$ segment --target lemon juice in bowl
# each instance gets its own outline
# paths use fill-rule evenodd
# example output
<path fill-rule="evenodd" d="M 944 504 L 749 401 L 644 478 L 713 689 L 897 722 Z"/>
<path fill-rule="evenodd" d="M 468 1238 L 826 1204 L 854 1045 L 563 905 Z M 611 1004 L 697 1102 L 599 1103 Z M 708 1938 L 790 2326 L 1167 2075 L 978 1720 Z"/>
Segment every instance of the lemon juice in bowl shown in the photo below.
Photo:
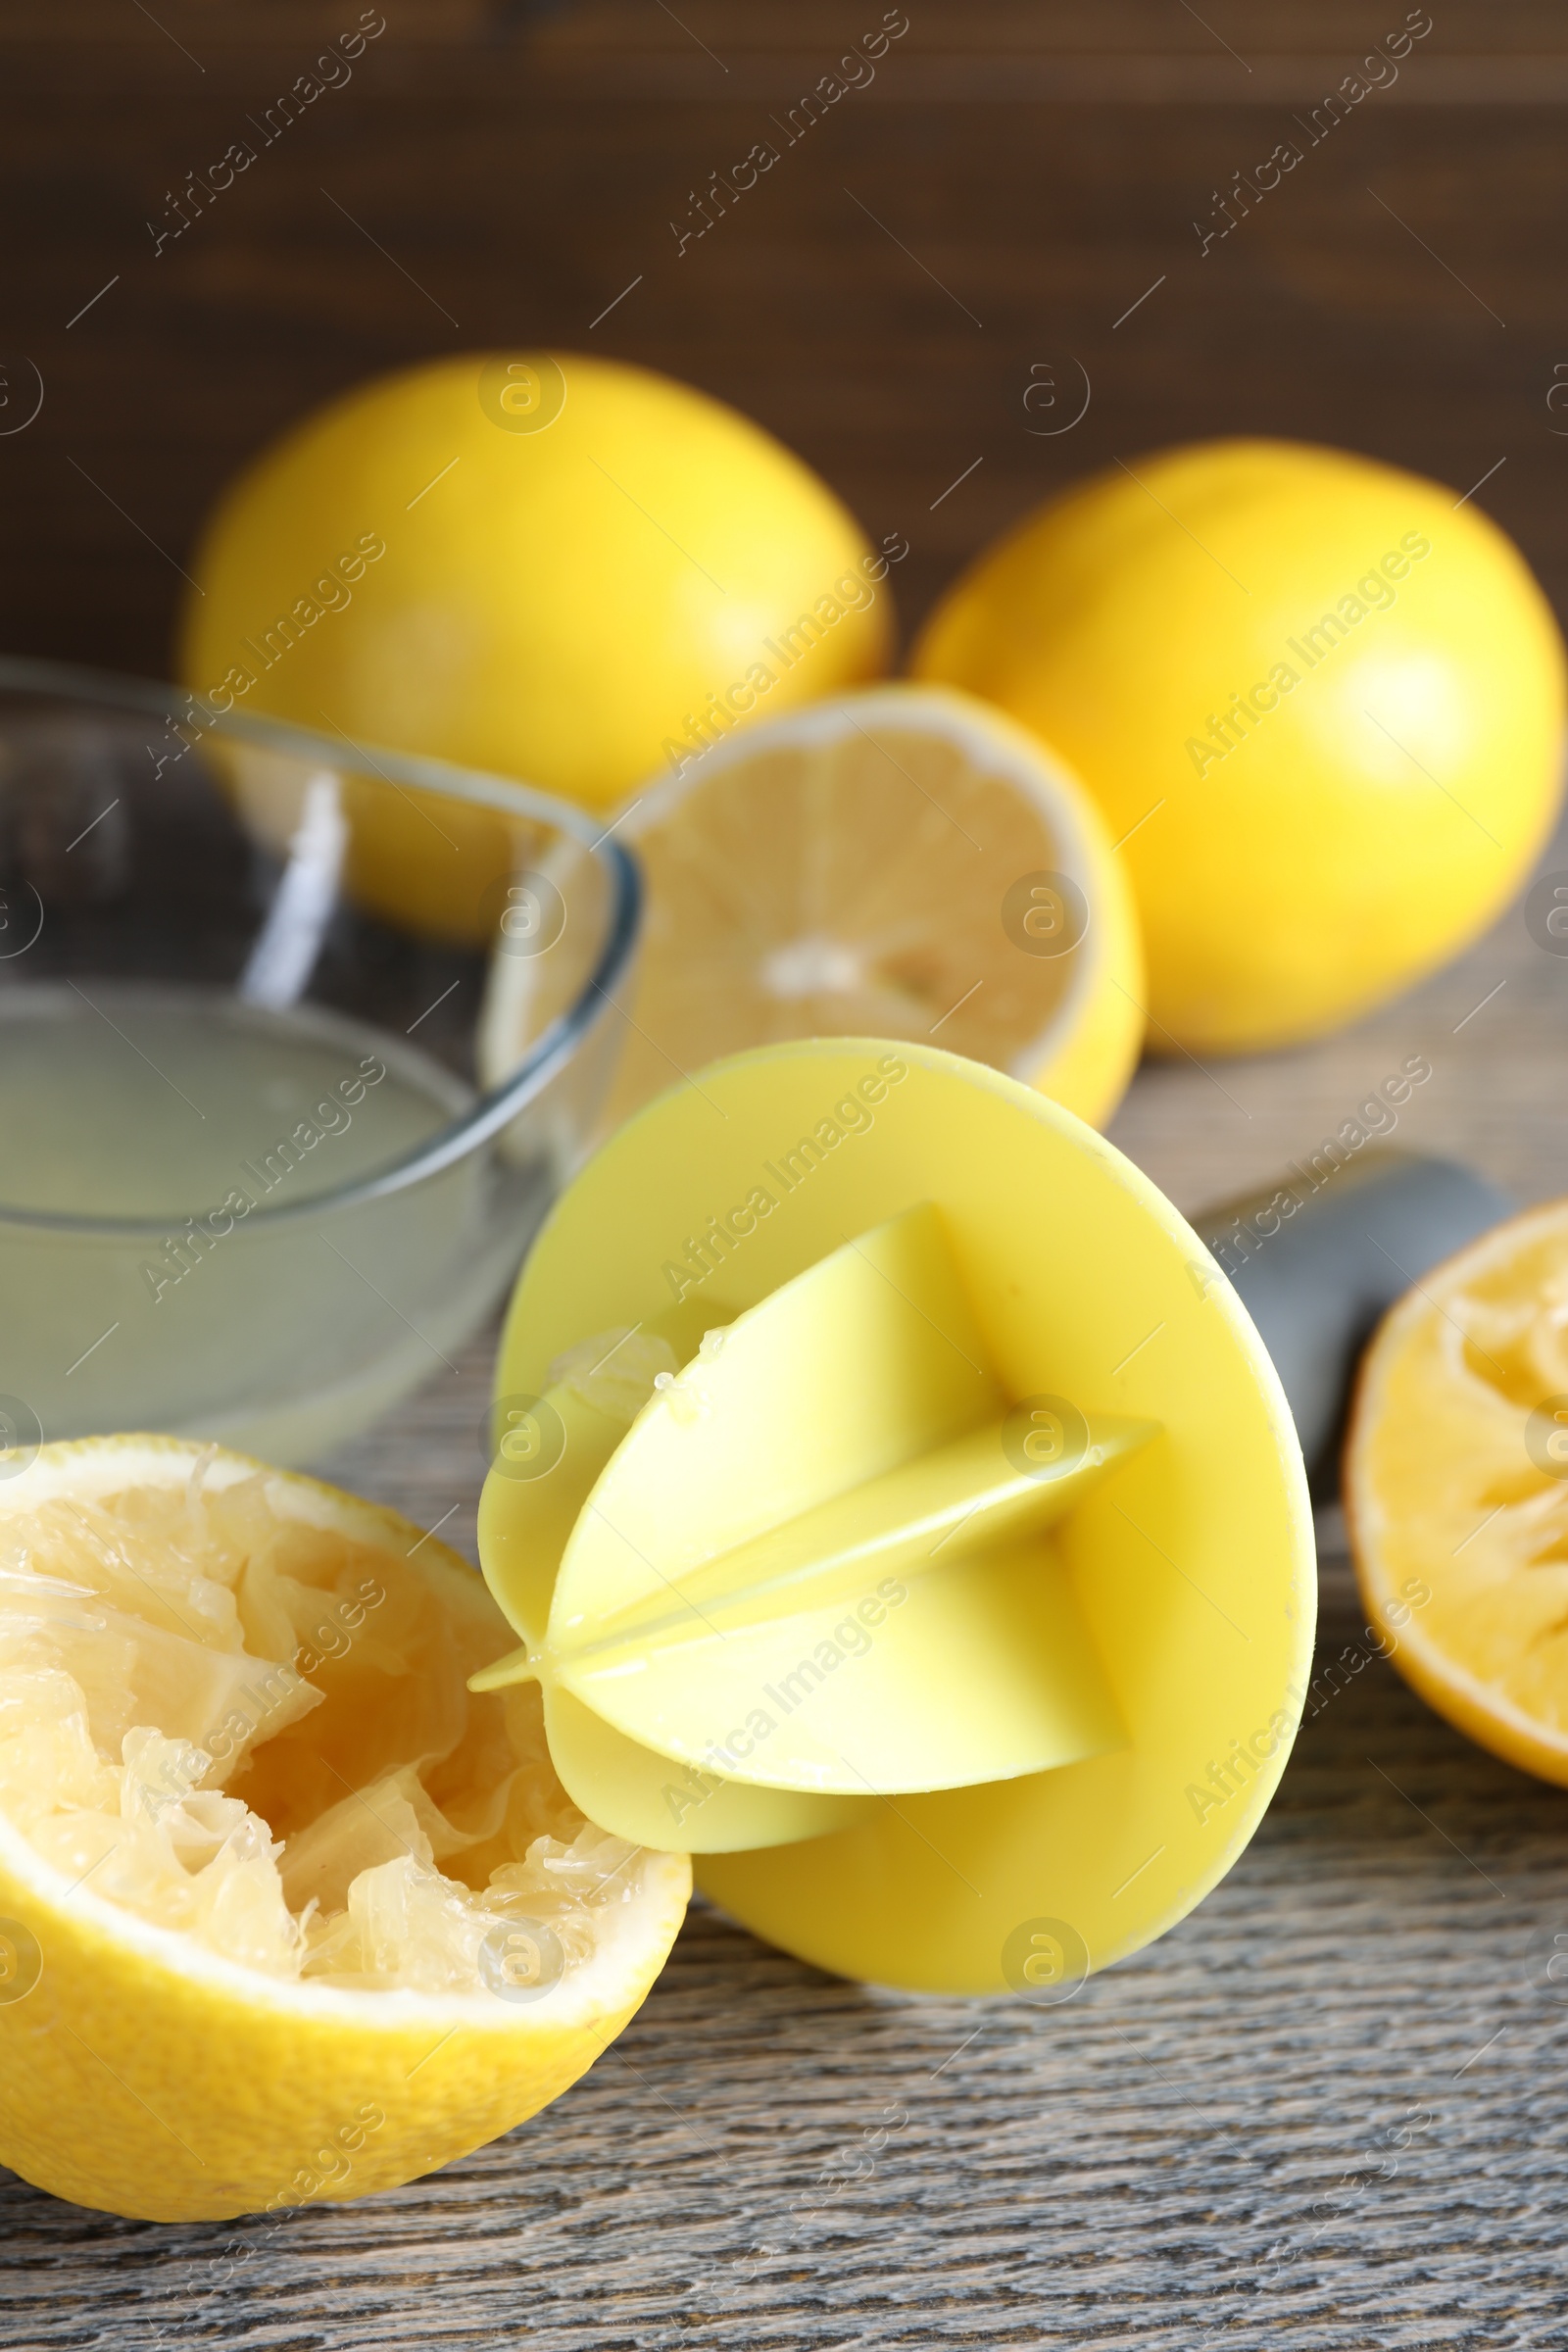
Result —
<path fill-rule="evenodd" d="M 636 923 L 633 869 L 588 819 L 520 788 L 254 722 L 214 720 L 187 698 L 13 662 L 0 671 L 0 1467 L 22 1463 L 40 1440 L 131 1426 L 211 1436 L 291 1462 L 321 1454 L 429 1375 L 438 1375 L 498 1296 L 576 1150 L 609 1072 L 604 992 L 627 961 Z M 475 1049 L 499 969 L 508 977 L 512 1051 L 503 1069 Z M 540 966 L 517 1026 L 517 960 Z"/>

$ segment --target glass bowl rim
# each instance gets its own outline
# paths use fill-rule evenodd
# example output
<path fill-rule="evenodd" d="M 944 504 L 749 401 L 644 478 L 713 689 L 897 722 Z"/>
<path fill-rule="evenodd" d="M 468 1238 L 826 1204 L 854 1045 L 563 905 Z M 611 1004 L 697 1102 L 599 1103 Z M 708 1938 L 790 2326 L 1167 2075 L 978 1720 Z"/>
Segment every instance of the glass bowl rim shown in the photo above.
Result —
<path fill-rule="evenodd" d="M 387 780 L 512 815 L 542 820 L 580 841 L 606 871 L 611 896 L 606 931 L 594 967 L 571 1004 L 549 1024 L 503 1085 L 480 1093 L 470 1108 L 384 1165 L 343 1185 L 275 1206 L 254 1203 L 243 1224 L 295 1222 L 406 1190 L 459 1162 L 501 1132 L 564 1069 L 611 1008 L 612 990 L 628 973 L 640 934 L 644 898 L 640 867 L 601 815 L 519 781 L 428 756 L 404 753 L 343 735 L 340 744 L 318 731 L 261 713 L 219 711 L 192 690 L 40 658 L 0 655 L 0 690 L 138 712 L 177 726 L 227 735 L 340 768 L 350 765 L 343 750 Z M 0 1200 L 0 1225 L 115 1241 L 165 1239 L 171 1232 L 170 1218 L 104 1218 L 13 1207 Z"/>

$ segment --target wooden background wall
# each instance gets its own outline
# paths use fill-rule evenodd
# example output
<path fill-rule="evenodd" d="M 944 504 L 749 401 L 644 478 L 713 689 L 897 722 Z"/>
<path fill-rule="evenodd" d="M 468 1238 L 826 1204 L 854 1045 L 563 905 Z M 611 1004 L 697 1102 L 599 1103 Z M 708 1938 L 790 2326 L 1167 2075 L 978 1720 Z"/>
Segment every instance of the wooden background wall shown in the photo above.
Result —
<path fill-rule="evenodd" d="M 42 374 L 42 414 L 0 440 L 0 646 L 156 671 L 169 663 L 171 619 L 202 511 L 243 458 L 314 402 L 368 373 L 439 351 L 543 342 L 633 357 L 689 378 L 759 416 L 822 470 L 874 531 L 906 529 L 915 550 L 900 588 L 911 623 L 965 556 L 1035 499 L 1084 469 L 1179 436 L 1240 429 L 1335 438 L 1467 487 L 1506 459 L 1484 496 L 1560 597 L 1568 587 L 1560 487 L 1568 472 L 1568 415 L 1547 411 L 1554 367 L 1568 365 L 1559 109 L 1568 92 L 1568 27 L 1549 0 L 1434 0 L 1434 30 L 1229 236 L 1202 254 L 1193 220 L 1214 221 L 1216 193 L 1268 155 L 1373 42 L 1405 21 L 1403 0 L 1213 0 L 1200 19 L 1178 0 L 907 0 L 908 32 L 707 237 L 678 254 L 669 221 L 691 220 L 690 191 L 742 156 L 884 11 L 881 0 L 384 0 L 385 32 L 270 147 L 247 128 L 361 13 L 361 1 L 77 0 L 52 17 L 14 0 L 1 17 L 7 418 L 25 417 Z M 1023 404 L 1033 368 L 1078 362 L 1094 388 L 1082 424 L 1047 438 Z M 150 230 L 178 219 L 167 200 L 247 136 L 258 160 L 156 257 Z"/>

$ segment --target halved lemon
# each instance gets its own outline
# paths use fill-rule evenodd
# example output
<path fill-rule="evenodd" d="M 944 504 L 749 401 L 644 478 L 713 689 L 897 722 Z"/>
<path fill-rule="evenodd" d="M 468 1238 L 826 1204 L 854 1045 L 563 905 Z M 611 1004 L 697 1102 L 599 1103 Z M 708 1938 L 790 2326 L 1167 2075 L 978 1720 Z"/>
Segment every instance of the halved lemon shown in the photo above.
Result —
<path fill-rule="evenodd" d="M 1351 1420 L 1345 1478 L 1347 1513 L 1363 1597 L 1402 1675 L 1437 1710 L 1479 1743 L 1539 1777 L 1568 1786 L 1568 1200 L 1508 1219 L 1428 1275 L 1386 1316 L 1364 1359 Z"/>
<path fill-rule="evenodd" d="M 934 1044 L 1019 1076 L 1095 1124 L 1109 1117 L 1136 1064 L 1144 1028 L 1141 954 L 1131 897 L 1100 815 L 1070 771 L 1020 727 L 975 699 L 945 689 L 897 685 L 837 697 L 719 743 L 630 800 L 617 826 L 645 864 L 649 912 L 640 964 L 622 1003 L 626 1034 L 608 1117 L 613 1125 L 686 1074 L 732 1052 L 804 1036 L 873 1036 Z M 497 958 L 482 1041 L 490 1084 L 510 1071 L 553 1005 L 546 958 Z"/>
<path fill-rule="evenodd" d="M 470 1696 L 466 1678 L 512 1644 L 511 1631 L 466 1563 L 401 1518 L 313 1481 L 179 1439 L 125 1437 L 51 1445 L 0 1487 L 0 2160 L 52 2193 L 130 2217 L 176 2221 L 362 2195 L 438 2167 L 521 2122 L 581 2076 L 642 2001 L 674 1939 L 690 1888 L 685 1857 L 645 1852 L 596 1831 L 567 1801 L 548 1759 L 535 1693 Z"/>

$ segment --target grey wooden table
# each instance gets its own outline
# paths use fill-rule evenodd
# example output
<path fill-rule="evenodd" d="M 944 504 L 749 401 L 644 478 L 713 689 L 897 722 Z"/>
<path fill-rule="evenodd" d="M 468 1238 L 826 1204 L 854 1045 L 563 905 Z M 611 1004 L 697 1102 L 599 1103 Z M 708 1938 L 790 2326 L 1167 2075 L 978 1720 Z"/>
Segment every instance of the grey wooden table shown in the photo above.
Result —
<path fill-rule="evenodd" d="M 945 2344 L 1200 2348 L 1544 2347 L 1568 2343 L 1560 2217 L 1568 2180 L 1568 2004 L 1538 1981 L 1532 1937 L 1568 1922 L 1568 1799 L 1470 1747 L 1365 1652 L 1346 1563 L 1325 1549 L 1319 1683 L 1279 1798 L 1231 1879 L 1181 1929 L 1056 2009 L 894 1995 L 831 1981 L 767 1949 L 699 1904 L 644 2012 L 585 2081 L 508 2139 L 396 2194 L 268 2222 L 173 2228 L 87 2216 L 6 2179 L 0 2188 L 0 2343 L 22 2347 L 527 2345 L 541 2352 L 660 2352 L 674 2345 L 917 2348 Z M 1307 1151 L 1408 1054 L 1425 1054 L 1434 1075 L 1405 1111 L 1399 1140 L 1461 1152 L 1527 1200 L 1568 1188 L 1568 961 L 1534 945 L 1517 910 L 1462 963 L 1352 1032 L 1300 1054 L 1202 1070 L 1187 1061 L 1145 1068 L 1116 1123 L 1114 1137 L 1189 1209 Z M 471 1553 L 490 1340 L 327 1468 L 330 1476 L 392 1501 Z"/>

